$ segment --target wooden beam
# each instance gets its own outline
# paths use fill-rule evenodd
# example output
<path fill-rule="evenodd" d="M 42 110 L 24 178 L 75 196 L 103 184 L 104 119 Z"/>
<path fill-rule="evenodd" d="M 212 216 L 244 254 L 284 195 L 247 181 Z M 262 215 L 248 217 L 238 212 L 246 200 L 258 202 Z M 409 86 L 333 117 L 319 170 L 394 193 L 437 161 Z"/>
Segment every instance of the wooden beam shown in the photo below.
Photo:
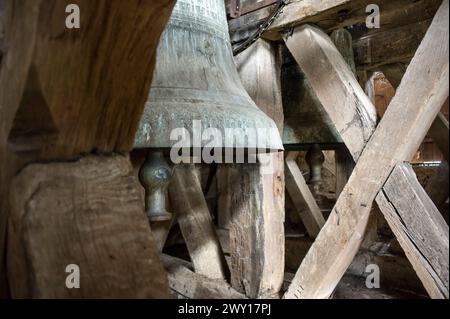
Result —
<path fill-rule="evenodd" d="M 299 152 L 290 152 L 285 161 L 286 173 L 286 188 L 297 210 L 306 229 L 311 238 L 316 238 L 325 223 L 325 220 L 319 207 L 301 172 L 296 162 L 296 158 Z"/>
<path fill-rule="evenodd" d="M 449 228 L 442 216 L 419 183 L 412 168 L 407 163 L 399 163 L 392 172 L 389 179 L 377 197 L 377 202 L 384 213 L 385 217 L 400 243 L 402 247 L 406 247 L 405 252 L 419 277 L 432 298 L 449 298 Z M 413 192 L 404 193 L 404 189 L 413 190 Z"/>
<path fill-rule="evenodd" d="M 448 1 L 445 0 L 420 46 L 391 104 L 367 146 L 364 143 L 357 148 L 354 138 L 362 142 L 363 128 L 359 123 L 361 118 L 366 119 L 358 109 L 346 107 L 346 99 L 336 99 L 343 102 L 338 111 L 324 98 L 322 103 L 334 121 L 337 128 L 344 133 L 348 132 L 350 127 L 357 127 L 353 134 L 343 134 L 343 138 L 356 161 L 360 153 L 364 150 L 347 185 L 340 197 L 328 220 L 299 269 L 295 280 L 284 297 L 291 298 L 325 298 L 329 297 L 359 248 L 372 203 L 377 193 L 389 176 L 390 172 L 397 162 L 411 159 L 418 147 L 448 94 L 448 42 L 446 36 L 448 21 Z M 336 52 L 327 36 L 316 28 L 304 26 L 295 30 L 291 37 L 286 38 L 286 42 L 290 50 L 307 75 L 315 79 L 321 78 L 330 73 L 310 61 L 322 61 L 321 65 L 334 66 L 333 72 L 342 65 L 343 59 Z M 346 74 L 350 72 L 348 68 L 337 73 L 336 79 L 347 80 Z M 358 115 L 343 122 L 342 118 L 352 114 Z M 322 88 L 317 84 L 312 87 L 319 93 Z M 339 97 L 340 91 L 329 95 Z M 403 118 L 400 123 L 397 118 Z M 404 137 L 409 137 L 405 142 Z"/>
<path fill-rule="evenodd" d="M 309 0 L 293 0 L 285 9 L 283 13 L 270 28 L 265 37 L 272 39 L 277 39 L 277 33 L 306 23 L 313 24 L 328 32 L 351 25 L 356 25 L 365 23 L 368 15 L 366 12 L 367 5 L 372 4 L 371 0 L 325 0 L 321 1 Z M 424 19 L 432 18 L 440 4 L 440 0 L 380 0 L 375 3 L 380 7 L 382 17 L 380 24 L 380 30 L 386 30 L 417 21 L 418 14 Z"/>
<path fill-rule="evenodd" d="M 41 158 L 52 159 L 76 155 L 96 149 L 103 152 L 118 151 L 128 151 L 133 147 L 135 135 L 150 87 L 159 37 L 170 15 L 174 0 L 159 0 L 152 4 L 134 0 L 126 4 L 119 0 L 93 2 L 88 0 L 49 0 L 44 2 L 31 0 L 34 10 L 24 11 L 26 5 L 10 5 L 11 0 L 6 3 L 6 20 L 10 15 L 19 16 L 28 21 L 35 14 L 39 15 L 39 19 L 27 28 L 33 38 L 27 43 L 19 44 L 14 41 L 24 32 L 20 29 L 12 29 L 12 22 L 5 22 L 5 40 L 9 48 L 7 54 L 10 59 L 14 59 L 20 55 L 21 51 L 28 50 L 33 54 L 23 72 L 22 89 L 6 82 L 2 87 L 4 98 L 16 95 L 17 105 L 13 110 L 5 111 L 5 121 L 9 124 L 4 129 L 10 144 L 23 133 L 20 125 L 25 125 L 28 129 L 25 142 L 44 133 L 33 120 L 38 118 L 37 112 L 39 97 L 43 97 L 41 112 L 48 112 L 56 135 L 51 147 L 42 152 Z M 83 9 L 80 29 L 66 29 L 64 22 L 67 15 L 65 11 L 68 4 L 75 4 Z M 2 74 L 7 74 L 16 64 L 8 63 L 3 65 Z M 129 108 L 129 99 L 133 99 L 135 107 Z M 33 108 L 30 109 L 28 98 L 33 98 Z M 36 147 L 32 145 L 18 145 L 22 147 Z M 50 62 L 48 58 L 50 53 L 53 57 Z M 28 115 L 24 118 L 20 117 L 24 113 Z M 147 32 L 150 26 L 153 32 Z M 135 24 L 137 15 L 139 23 Z"/>
<path fill-rule="evenodd" d="M 236 190 L 232 193 L 231 200 L 230 243 L 231 261 L 231 284 L 235 289 L 251 298 L 277 298 L 282 285 L 284 269 L 284 176 L 283 152 L 277 154 L 264 154 L 258 156 L 258 164 L 234 164 L 227 168 L 234 171 L 233 175 L 238 177 L 232 181 L 232 187 Z M 263 163 L 268 160 L 273 162 L 273 173 L 264 173 L 265 167 Z M 278 157 L 272 161 L 273 155 Z"/>
<path fill-rule="evenodd" d="M 167 298 L 169 293 L 166 275 L 159 258 L 157 248 L 152 236 L 144 208 L 144 202 L 138 181 L 134 178 L 128 157 L 116 155 L 111 157 L 99 156 L 84 157 L 75 162 L 32 164 L 26 167 L 14 179 L 11 186 L 11 215 L 8 228 L 8 277 L 12 298 Z M 66 271 L 68 265 L 78 265 L 80 280 L 80 289 L 69 289 L 66 284 L 69 275 Z"/>
<path fill-rule="evenodd" d="M 173 178 L 169 188 L 169 194 L 172 208 L 177 217 L 178 223 L 184 238 L 192 261 L 196 272 L 197 273 L 213 279 L 225 279 L 227 270 L 222 251 L 206 201 L 204 197 L 199 178 L 194 165 L 185 164 L 175 166 Z"/>
<path fill-rule="evenodd" d="M 363 278 L 367 277 L 367 266 L 373 264 L 379 265 L 381 275 L 382 288 L 407 290 L 417 292 L 422 292 L 426 293 L 421 282 L 418 278 L 411 264 L 405 256 L 390 254 L 378 254 L 372 250 L 368 250 L 361 248 L 349 267 L 346 274 Z M 313 242 L 311 239 L 303 237 L 288 237 L 286 240 L 286 271 L 295 273 L 304 257 L 305 257 Z"/>
<path fill-rule="evenodd" d="M 284 10 L 285 11 L 275 22 L 263 36 L 272 41 L 281 39 L 280 32 L 286 31 L 293 27 L 308 23 L 316 25 L 328 33 L 340 28 L 364 24 L 367 17 L 366 9 L 367 5 L 374 3 L 369 0 L 348 0 L 330 1 L 298 0 L 290 3 Z M 432 19 L 442 0 L 380 0 L 375 3 L 380 7 L 382 16 L 379 29 L 372 29 L 362 32 L 357 30 L 358 38 L 372 35 L 406 25 L 418 22 L 418 17 L 422 20 Z M 229 27 L 232 43 L 239 43 L 245 40 L 258 29 L 262 22 L 266 20 L 276 8 L 276 4 L 229 21 Z"/>
<path fill-rule="evenodd" d="M 271 5 L 273 6 L 266 7 L 246 15 L 240 17 L 235 19 L 229 20 L 229 28 L 231 43 L 234 44 L 243 42 L 256 32 L 259 28 L 262 23 L 270 16 L 277 5 Z"/>
<path fill-rule="evenodd" d="M 269 29 L 263 36 L 267 39 L 272 41 L 281 39 L 280 33 L 295 26 L 305 23 L 313 23 L 326 20 L 337 20 L 338 16 L 337 12 L 343 8 L 341 7 L 355 1 L 351 0 L 325 0 L 321 1 L 309 0 L 292 0 L 285 8 L 283 12 Z M 236 19 L 230 20 L 229 25 L 232 43 L 242 42 L 258 29 L 262 22 L 266 20 L 272 13 L 275 9 L 277 5 L 273 5 Z M 328 16 L 324 19 L 324 15 Z"/>
<path fill-rule="evenodd" d="M 445 214 L 445 202 L 448 198 L 449 192 L 448 180 L 449 176 L 449 171 L 447 162 L 443 161 L 438 167 L 427 183 L 426 187 L 426 191 L 431 199 L 442 213 Z M 382 117 L 395 94 L 395 90 L 386 78 L 383 73 L 375 72 L 367 86 L 366 90 L 373 101 L 380 117 Z M 448 160 L 448 134 L 449 136 L 448 122 L 443 114 L 440 112 L 434 121 L 427 135 L 428 137 L 432 137 L 434 142 L 438 145 L 444 155 L 444 159 Z M 398 79 L 397 87 L 401 81 Z M 448 102 L 447 98 L 446 105 Z M 400 79 L 403 75 L 402 73 Z"/>
<path fill-rule="evenodd" d="M 237 14 L 238 12 L 238 17 L 243 16 L 247 14 L 265 7 L 275 4 L 278 0 L 239 0 L 240 5 Z M 227 13 L 229 16 L 234 17 L 232 11 L 233 11 L 231 7 L 233 0 L 225 0 L 225 4 Z M 236 0 L 233 1 L 236 2 Z"/>
<path fill-rule="evenodd" d="M 269 31 L 274 34 L 281 31 L 297 26 L 302 23 L 311 22 L 306 20 L 316 17 L 319 19 L 322 14 L 330 11 L 337 12 L 339 7 L 352 2 L 351 0 L 326 0 L 322 1 L 308 0 L 293 0 L 288 5 L 280 16 L 271 27 Z"/>
<path fill-rule="evenodd" d="M 284 262 L 284 200 L 285 196 L 284 175 L 284 153 L 270 153 L 268 154 L 259 154 L 255 164 L 250 163 L 226 165 L 230 179 L 228 187 L 230 191 L 228 195 L 231 216 L 230 225 L 231 283 L 234 288 L 252 298 L 269 298 L 278 297 L 283 282 Z M 250 49 L 245 51 L 235 58 L 242 82 L 249 94 L 263 112 L 274 119 L 279 129 L 282 130 L 283 122 L 283 115 L 281 99 L 280 70 L 280 62 L 279 51 L 270 42 L 260 39 Z"/>
<path fill-rule="evenodd" d="M 191 299 L 246 299 L 246 296 L 236 291 L 223 280 L 209 278 L 193 272 L 189 267 L 189 263 L 174 257 L 166 255 L 162 255 L 162 259 L 164 266 L 168 272 L 169 287 L 174 292 L 181 297 Z"/>
<path fill-rule="evenodd" d="M 28 70 L 31 64 L 33 53 L 33 48 L 36 41 L 36 29 L 38 22 L 38 9 L 41 1 L 36 1 L 20 2 L 15 9 L 11 8 L 12 1 L 10 1 L 7 8 L 3 8 L 2 15 L 3 30 L 9 34 L 4 34 L 2 42 L 8 41 L 11 45 L 10 66 L 5 65 L 3 55 L 0 73 L 0 114 L 3 114 L 0 118 L 0 234 L 0 298 L 6 298 L 9 294 L 7 285 L 6 272 L 6 232 L 9 209 L 9 192 L 11 180 L 16 171 L 15 165 L 15 161 L 9 153 L 7 146 L 7 140 L 14 116 L 19 106 L 21 96 L 25 86 Z M 12 19 L 13 11 L 19 12 L 23 12 L 23 19 Z M 22 38 L 22 41 L 15 42 L 14 39 Z M 16 35 L 17 32 L 23 32 L 22 36 Z"/>
<path fill-rule="evenodd" d="M 353 44 L 355 55 L 355 62 L 358 69 L 371 70 L 375 70 L 386 64 L 401 63 L 409 63 L 425 34 L 432 20 L 430 19 L 384 31 L 372 34 L 355 40 Z"/>
<path fill-rule="evenodd" d="M 126 3 L 120 0 L 101 1 L 79 0 L 26 0 L 22 1 L 6 0 L 3 19 L 5 35 L 4 40 L 6 51 L 2 59 L 0 74 L 0 175 L 0 251 L 4 251 L 5 228 L 9 210 L 6 194 L 9 190 L 11 177 L 27 163 L 37 160 L 53 160 L 70 159 L 97 149 L 104 152 L 119 151 L 127 152 L 131 149 L 151 82 L 159 38 L 172 11 L 175 0 L 160 0 L 149 2 L 133 0 Z M 82 10 L 81 29 L 66 29 L 64 22 L 67 16 L 65 9 L 68 4 L 77 4 Z M 0 296 L 6 296 L 4 257 L 0 254 Z M 28 128 L 32 135 L 29 139 L 25 137 L 23 128 Z M 13 150 L 33 150 L 30 152 L 17 154 Z"/>
<path fill-rule="evenodd" d="M 287 46 L 305 74 L 318 98 L 334 123 L 337 130 L 354 158 L 358 158 L 365 145 L 371 136 L 376 125 L 376 110 L 356 79 L 350 68 L 328 36 L 316 27 L 305 25 L 296 29 L 293 35 L 285 39 Z M 319 60 L 323 63 L 313 63 Z M 304 41 L 305 45 L 299 45 Z"/>
<path fill-rule="evenodd" d="M 338 198 L 344 188 L 350 177 L 355 165 L 355 163 L 347 148 L 344 145 L 335 150 L 336 178 L 336 198 Z M 349 31 L 342 29 L 337 29 L 331 33 L 330 37 L 337 49 L 341 54 L 352 72 L 356 77 L 356 70 L 352 37 Z"/>

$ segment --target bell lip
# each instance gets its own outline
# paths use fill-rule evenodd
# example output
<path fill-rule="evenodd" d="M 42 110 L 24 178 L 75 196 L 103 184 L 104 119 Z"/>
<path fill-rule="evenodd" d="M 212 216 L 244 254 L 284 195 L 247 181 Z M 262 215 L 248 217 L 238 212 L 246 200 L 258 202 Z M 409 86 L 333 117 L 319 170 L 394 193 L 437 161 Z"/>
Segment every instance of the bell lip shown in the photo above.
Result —
<path fill-rule="evenodd" d="M 177 155 L 179 156 L 178 161 L 173 161 L 169 158 L 170 156 L 171 148 L 157 147 L 147 147 L 143 148 L 135 148 L 135 150 L 146 150 L 150 152 L 159 152 L 163 153 L 166 158 L 169 162 L 169 165 L 186 164 L 190 163 L 205 164 L 237 164 L 250 163 L 257 164 L 249 160 L 256 157 L 250 158 L 249 156 L 269 154 L 277 154 L 286 151 L 283 149 L 267 149 L 264 151 L 260 150 L 256 152 L 249 153 L 248 149 L 242 148 L 221 148 L 222 154 L 221 160 L 219 161 L 214 160 L 210 162 L 205 161 L 202 156 L 204 148 L 203 147 L 197 148 L 192 147 L 188 148 L 182 148 L 184 153 Z M 233 161 L 226 161 L 226 149 L 233 151 L 232 156 Z M 243 158 L 238 158 L 244 161 L 238 161 L 236 157 L 238 155 L 235 153 L 238 149 L 243 150 Z"/>
<path fill-rule="evenodd" d="M 134 149 L 132 150 L 146 150 L 154 152 L 162 152 L 165 154 L 169 153 L 172 148 L 172 146 L 168 147 L 152 146 L 136 146 L 132 148 Z M 281 148 L 266 148 L 266 151 L 261 151 L 263 150 L 262 148 L 257 150 L 257 152 L 253 153 L 253 152 L 250 154 L 265 154 L 283 152 L 286 150 L 284 146 Z M 190 151 L 191 155 L 194 150 L 200 150 L 200 152 L 204 152 L 203 151 L 206 147 L 201 146 L 203 147 L 181 147 L 180 150 L 185 150 Z M 244 147 L 230 148 L 224 147 L 220 147 L 223 153 L 226 149 L 230 149 L 234 151 L 243 149 L 245 153 L 248 149 L 255 149 L 253 148 Z"/>

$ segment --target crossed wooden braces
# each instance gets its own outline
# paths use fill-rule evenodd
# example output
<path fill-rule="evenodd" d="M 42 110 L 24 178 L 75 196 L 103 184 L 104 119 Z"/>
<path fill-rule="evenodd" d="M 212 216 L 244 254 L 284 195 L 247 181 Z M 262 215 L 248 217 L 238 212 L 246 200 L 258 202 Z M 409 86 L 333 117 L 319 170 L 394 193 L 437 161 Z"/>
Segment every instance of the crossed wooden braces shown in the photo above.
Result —
<path fill-rule="evenodd" d="M 286 160 L 286 185 L 290 193 L 296 193 L 295 199 L 307 206 L 307 213 L 302 218 L 310 234 L 316 238 L 283 298 L 329 298 L 355 256 L 363 239 L 373 202 L 375 200 L 431 298 L 449 298 L 449 229 L 442 216 L 419 183 L 408 162 L 413 156 L 432 124 L 449 93 L 448 46 L 449 0 L 444 0 L 404 76 L 396 94 L 378 126 L 374 117 L 375 109 L 336 47 L 328 36 L 318 28 L 308 25 L 300 26 L 284 39 L 288 48 L 308 78 L 313 89 L 357 164 L 326 223 L 310 193 L 297 166 L 289 154 Z M 251 297 L 267 296 L 276 293 L 284 253 L 272 248 L 280 244 L 277 237 L 265 237 L 269 232 L 279 230 L 279 223 L 265 221 L 270 216 L 283 220 L 282 205 L 277 205 L 284 197 L 271 200 L 267 190 L 277 186 L 273 182 L 261 177 L 257 168 L 235 166 L 242 189 L 229 189 L 233 199 L 228 198 L 229 209 L 233 215 L 230 228 L 235 238 L 230 245 L 232 256 L 231 282 L 233 287 Z M 220 246 L 217 241 L 199 183 L 193 184 L 184 182 L 196 180 L 185 171 L 171 195 L 184 197 L 188 183 L 192 187 L 189 198 L 196 198 L 196 208 L 189 209 L 190 221 L 183 221 L 188 215 L 185 208 L 190 205 L 187 197 L 176 205 L 182 217 L 180 225 L 186 239 L 196 273 L 215 279 L 225 279 L 225 273 L 222 265 Z M 240 297 L 233 291 L 214 281 L 200 285 L 210 293 L 220 289 L 222 296 Z M 186 267 L 178 265 L 169 277 L 173 288 L 186 277 L 178 274 L 186 273 Z M 263 216 L 260 227 L 251 228 L 251 222 L 257 221 L 255 215 Z M 256 194 L 262 189 L 263 198 L 251 196 L 239 199 L 240 194 Z M 193 297 L 202 297 L 199 293 L 183 291 Z M 258 61 L 267 67 L 271 61 Z M 251 239 L 259 244 L 252 248 Z M 282 171 L 278 170 L 275 175 L 282 176 Z M 202 230 L 199 238 L 194 232 Z M 173 259 L 171 264 L 170 269 L 174 270 Z M 210 247 L 205 249 L 206 241 Z"/>
<path fill-rule="evenodd" d="M 296 29 L 291 36 L 285 39 L 286 44 L 308 78 L 315 92 L 337 129 L 357 164 L 352 175 L 340 196 L 328 220 L 298 270 L 294 280 L 284 298 L 328 298 L 349 266 L 361 243 L 367 223 L 373 200 L 375 199 L 430 296 L 434 298 L 448 298 L 448 259 L 449 255 L 448 228 L 441 215 L 417 181 L 411 168 L 403 162 L 411 160 L 448 95 L 449 90 L 448 51 L 448 1 L 445 0 L 441 6 L 405 74 L 396 94 L 375 131 L 365 116 L 374 108 L 364 93 L 340 54 L 326 34 L 313 26 L 303 26 Z M 318 60 L 322 63 L 310 63 Z"/>

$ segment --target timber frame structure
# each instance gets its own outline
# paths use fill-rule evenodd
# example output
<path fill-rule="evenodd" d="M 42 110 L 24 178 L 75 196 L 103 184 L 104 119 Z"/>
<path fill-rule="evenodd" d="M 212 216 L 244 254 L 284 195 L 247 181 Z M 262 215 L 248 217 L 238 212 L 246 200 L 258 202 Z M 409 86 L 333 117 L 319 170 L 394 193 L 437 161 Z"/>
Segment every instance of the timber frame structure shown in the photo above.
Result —
<path fill-rule="evenodd" d="M 406 257 L 403 261 L 413 266 L 411 276 L 419 280 L 428 298 L 449 299 L 449 249 L 448 190 L 449 0 L 291 0 L 265 33 L 251 47 L 234 57 L 244 86 L 259 108 L 274 120 L 282 136 L 289 118 L 284 107 L 283 67 L 300 69 L 339 140 L 335 143 L 308 142 L 277 153 L 259 154 L 257 164 L 178 165 L 174 169 L 167 202 L 174 217 L 169 221 L 148 223 L 143 212 L 143 194 L 136 177 L 146 154 L 131 149 L 152 79 L 158 41 L 176 0 L 139 1 L 99 0 L 94 6 L 90 0 L 8 0 L 0 8 L 0 298 L 215 298 L 238 299 L 254 298 L 323 299 L 335 297 L 338 286 L 349 272 L 364 274 L 366 266 L 382 258 L 372 252 L 364 261 L 364 269 L 355 271 L 375 227 L 371 221 L 379 211 Z M 232 45 L 238 46 L 250 38 L 278 5 L 276 0 L 225 0 Z M 326 215 L 311 177 L 314 165 L 324 165 L 320 155 L 307 157 L 311 170 L 309 182 L 299 161 L 300 153 L 312 149 L 311 144 L 335 152 L 336 195 Z M 423 142 L 431 139 L 441 154 L 439 170 L 425 188 L 421 185 L 411 164 Z M 104 285 L 90 282 L 80 290 L 69 290 L 60 287 L 67 274 L 51 275 L 69 257 L 96 278 L 114 278 Z M 85 20 L 92 22 L 91 29 L 66 37 L 57 22 L 69 1 L 87 8 Z M 286 271 L 289 257 L 286 239 L 287 199 L 298 214 L 308 239 L 295 242 L 295 271 Z M 382 71 L 392 93 L 381 111 L 373 85 Z M 365 28 L 367 6 L 376 1 L 381 11 L 380 29 Z M 266 174 L 263 163 L 272 162 L 273 172 Z M 115 264 L 112 271 L 106 262 Z"/>

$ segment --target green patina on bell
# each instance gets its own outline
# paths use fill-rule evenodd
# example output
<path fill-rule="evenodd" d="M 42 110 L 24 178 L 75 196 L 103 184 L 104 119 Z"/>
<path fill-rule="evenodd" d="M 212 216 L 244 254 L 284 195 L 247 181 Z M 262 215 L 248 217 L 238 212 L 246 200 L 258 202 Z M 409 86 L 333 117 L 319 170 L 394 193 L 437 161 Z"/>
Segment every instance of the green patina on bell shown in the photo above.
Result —
<path fill-rule="evenodd" d="M 168 24 L 160 40 L 155 71 L 151 89 L 135 140 L 135 148 L 149 149 L 149 156 L 140 173 L 141 181 L 146 188 L 146 208 L 151 221 L 170 219 L 170 214 L 165 211 L 164 196 L 160 195 L 171 176 L 161 154 L 156 156 L 152 153 L 163 151 L 181 145 L 176 132 L 184 131 L 190 138 L 180 141 L 183 149 L 201 149 L 205 147 L 225 149 L 255 150 L 266 152 L 283 150 L 283 146 L 278 130 L 274 122 L 257 107 L 242 85 L 233 59 L 224 1 L 220 0 L 178 0 Z M 200 123 L 201 131 L 214 128 L 218 135 L 213 139 L 195 138 L 196 132 L 195 123 Z M 237 132 L 237 136 L 227 136 L 227 131 Z"/>
<path fill-rule="evenodd" d="M 258 149 L 282 150 L 283 146 L 274 121 L 264 114 L 255 104 L 242 85 L 233 59 L 226 16 L 224 0 L 178 0 L 168 24 L 160 40 L 154 77 L 148 101 L 135 139 L 135 148 L 171 148 L 177 141 L 170 138 L 174 130 L 182 128 L 193 135 L 193 120 L 201 121 L 202 130 L 210 127 L 218 129 L 223 135 L 223 139 L 212 146 L 234 148 L 247 148 L 255 145 Z M 258 129 L 267 129 L 262 136 L 251 137 L 255 134 L 248 134 L 249 138 L 230 142 L 225 139 L 225 129 L 239 129 L 243 132 L 253 133 Z M 207 140 L 202 140 L 200 145 L 193 145 L 192 139 L 186 143 L 185 147 L 198 147 L 211 146 Z"/>

